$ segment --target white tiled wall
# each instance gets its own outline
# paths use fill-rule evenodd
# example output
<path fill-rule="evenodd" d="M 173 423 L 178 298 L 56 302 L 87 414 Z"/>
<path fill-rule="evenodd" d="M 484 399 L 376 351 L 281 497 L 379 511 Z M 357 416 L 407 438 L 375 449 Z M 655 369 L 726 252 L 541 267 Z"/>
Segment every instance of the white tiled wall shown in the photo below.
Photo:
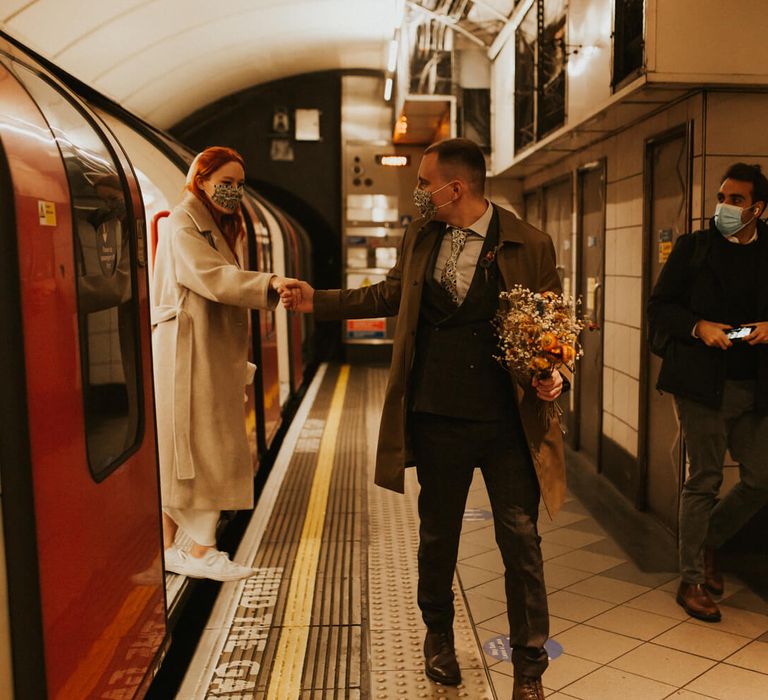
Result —
<path fill-rule="evenodd" d="M 639 401 L 639 348 L 631 347 L 639 342 L 642 319 L 642 275 L 643 159 L 644 145 L 642 139 L 631 139 L 623 134 L 613 139 L 616 143 L 613 166 L 609 155 L 607 195 L 606 237 L 604 353 L 604 376 L 612 391 L 609 400 L 604 386 L 603 414 L 604 434 L 633 456 L 638 455 Z"/>
<path fill-rule="evenodd" d="M 693 124 L 691 204 L 693 230 L 706 224 L 714 209 L 719 178 L 728 165 L 738 160 L 760 163 L 768 173 L 768 139 L 763 137 L 762 116 L 768 112 L 768 94 L 709 92 L 696 94 L 654 115 L 614 136 L 566 158 L 525 179 L 522 190 L 529 191 L 573 173 L 581 166 L 594 160 L 605 159 L 607 167 L 606 200 L 604 360 L 603 377 L 603 429 L 605 434 L 634 456 L 638 455 L 638 436 L 641 395 L 640 378 L 641 354 L 643 350 L 643 236 L 645 157 L 647 140 L 688 122 Z M 520 195 L 509 187 L 510 201 Z"/>
<path fill-rule="evenodd" d="M 607 166 L 606 200 L 604 361 L 603 376 L 603 432 L 633 456 L 637 457 L 640 404 L 641 400 L 640 371 L 643 342 L 643 249 L 644 177 L 646 141 L 693 119 L 694 153 L 699 153 L 702 143 L 702 127 L 703 99 L 701 95 L 694 95 L 614 136 L 529 177 L 523 187 L 527 191 L 572 173 L 585 163 L 604 158 Z M 694 206 L 701 206 L 695 189 L 702 179 L 702 160 L 700 156 L 693 169 Z"/>

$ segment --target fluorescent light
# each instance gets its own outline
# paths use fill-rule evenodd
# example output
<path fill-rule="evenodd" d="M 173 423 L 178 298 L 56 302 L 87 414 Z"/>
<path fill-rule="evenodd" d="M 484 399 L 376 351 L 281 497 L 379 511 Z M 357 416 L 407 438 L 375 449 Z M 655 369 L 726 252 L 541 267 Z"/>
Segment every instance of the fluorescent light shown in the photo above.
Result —
<path fill-rule="evenodd" d="M 406 0 L 394 0 L 395 6 L 395 19 L 394 26 L 395 30 L 399 29 L 402 25 L 405 17 Z"/>
<path fill-rule="evenodd" d="M 393 87 L 393 82 L 392 78 L 387 78 L 385 84 L 384 97 L 385 101 L 389 101 L 391 99 Z"/>
<path fill-rule="evenodd" d="M 377 163 L 383 166 L 394 167 L 407 167 L 410 163 L 410 157 L 406 155 L 376 155 L 375 159 Z"/>
<path fill-rule="evenodd" d="M 397 65 L 398 55 L 399 43 L 397 39 L 393 39 L 390 43 L 389 49 L 388 66 L 387 68 L 388 72 L 393 73 L 396 69 Z"/>

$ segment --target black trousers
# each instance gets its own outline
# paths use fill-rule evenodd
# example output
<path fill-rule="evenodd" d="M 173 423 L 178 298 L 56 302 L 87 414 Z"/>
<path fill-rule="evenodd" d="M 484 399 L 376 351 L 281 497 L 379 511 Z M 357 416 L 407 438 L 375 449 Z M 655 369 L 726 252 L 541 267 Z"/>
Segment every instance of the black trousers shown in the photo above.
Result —
<path fill-rule="evenodd" d="M 431 631 L 446 631 L 452 628 L 454 613 L 452 585 L 466 500 L 475 466 L 482 470 L 493 513 L 495 536 L 505 567 L 505 584 L 513 663 L 517 674 L 539 677 L 548 666 L 548 658 L 543 646 L 548 637 L 549 625 L 547 601 L 539 536 L 536 527 L 540 495 L 538 483 L 516 409 L 512 409 L 502 421 L 484 422 L 424 413 L 411 413 L 410 432 L 417 463 L 417 474 L 420 485 L 419 506 L 420 525 L 418 602 L 425 623 Z"/>

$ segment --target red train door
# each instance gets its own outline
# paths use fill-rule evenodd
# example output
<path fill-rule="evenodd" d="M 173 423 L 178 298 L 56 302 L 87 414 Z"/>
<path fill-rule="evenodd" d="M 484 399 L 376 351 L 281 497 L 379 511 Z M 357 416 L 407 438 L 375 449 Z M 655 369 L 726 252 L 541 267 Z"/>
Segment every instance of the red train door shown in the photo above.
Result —
<path fill-rule="evenodd" d="M 3 255 L 1 323 L 4 368 L 14 373 L 1 386 L 0 464 L 15 698 L 129 698 L 141 696 L 166 636 L 158 481 L 155 442 L 146 261 L 142 206 L 136 182 L 122 152 L 97 125 L 85 108 L 39 68 L 12 57 L 15 50 L 0 45 L 0 183 Z"/>

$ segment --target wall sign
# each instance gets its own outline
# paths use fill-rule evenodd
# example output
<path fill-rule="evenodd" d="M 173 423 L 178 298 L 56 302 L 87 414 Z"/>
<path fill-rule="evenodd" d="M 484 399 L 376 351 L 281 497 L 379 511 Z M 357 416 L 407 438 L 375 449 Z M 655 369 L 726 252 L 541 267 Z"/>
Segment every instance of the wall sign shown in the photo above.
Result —
<path fill-rule="evenodd" d="M 41 226 L 56 226 L 56 214 L 55 203 L 50 201 L 38 200 L 38 208 L 39 222 Z"/>
<path fill-rule="evenodd" d="M 346 334 L 348 339 L 384 339 L 386 335 L 386 318 L 378 319 L 351 319 L 346 321 Z"/>

